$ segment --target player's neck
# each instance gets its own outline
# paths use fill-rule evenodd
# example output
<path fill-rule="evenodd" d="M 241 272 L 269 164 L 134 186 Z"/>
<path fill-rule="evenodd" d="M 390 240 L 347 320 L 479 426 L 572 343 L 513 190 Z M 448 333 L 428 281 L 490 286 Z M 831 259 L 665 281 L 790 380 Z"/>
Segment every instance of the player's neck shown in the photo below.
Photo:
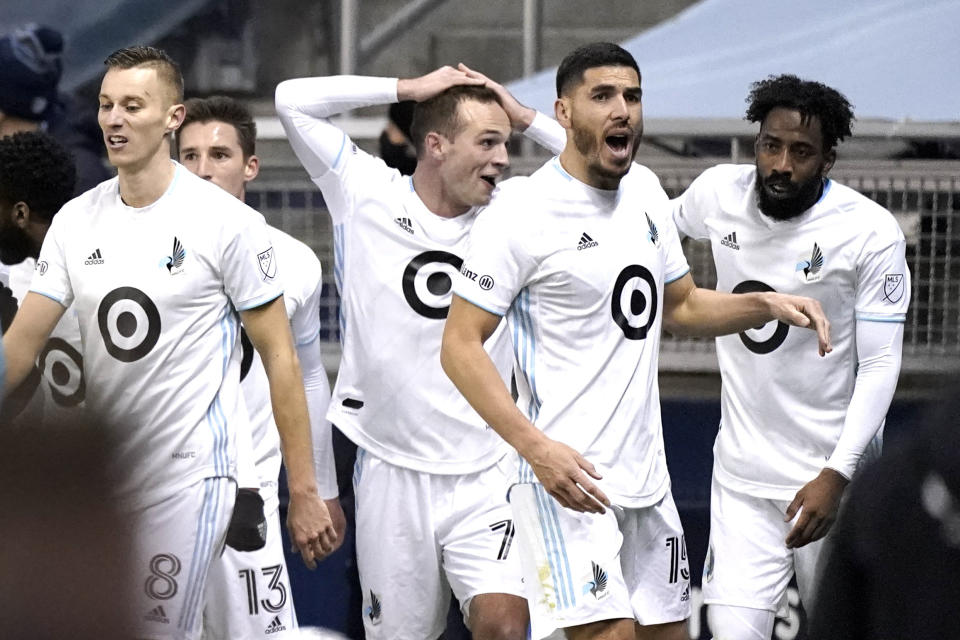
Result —
<path fill-rule="evenodd" d="M 142 208 L 153 204 L 166 192 L 174 177 L 176 166 L 166 154 L 158 153 L 140 166 L 118 167 L 118 175 L 120 196 L 125 204 L 134 208 Z"/>
<path fill-rule="evenodd" d="M 414 190 L 427 209 L 439 217 L 452 218 L 459 216 L 469 211 L 472 207 L 463 205 L 453 200 L 445 188 L 441 179 L 437 172 L 421 170 L 419 164 L 412 177 Z"/>
<path fill-rule="evenodd" d="M 569 142 L 559 157 L 560 165 L 570 176 L 588 186 L 596 189 L 608 191 L 616 191 L 619 187 L 622 176 L 603 175 L 591 170 L 588 160 L 573 147 L 572 143 Z"/>

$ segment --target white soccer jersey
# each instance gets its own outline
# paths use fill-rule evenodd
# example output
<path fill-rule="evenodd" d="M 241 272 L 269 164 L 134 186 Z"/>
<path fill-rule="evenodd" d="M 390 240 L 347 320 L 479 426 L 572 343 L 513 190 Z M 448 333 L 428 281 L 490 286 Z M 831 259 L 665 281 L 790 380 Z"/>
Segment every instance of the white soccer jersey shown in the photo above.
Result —
<path fill-rule="evenodd" d="M 543 433 L 576 449 L 604 476 L 598 483 L 613 501 L 623 506 L 642 507 L 656 503 L 668 490 L 669 482 L 663 448 L 657 370 L 665 284 L 689 272 L 673 222 L 661 212 L 668 199 L 653 172 L 635 164 L 615 191 L 597 190 L 569 176 L 555 157 L 528 178 L 514 178 L 502 184 L 500 193 L 474 225 L 469 251 L 454 288 L 455 294 L 495 314 L 506 315 L 516 354 L 519 406 Z M 522 463 L 519 481 L 536 482 L 530 467 Z"/>
<path fill-rule="evenodd" d="M 83 368 L 82 347 L 76 310 L 71 305 L 62 316 L 39 355 L 37 364 L 43 377 L 39 390 L 44 420 L 67 421 L 77 416 L 77 412 L 84 407 L 85 387 Z M 22 262 L 9 267 L 9 285 L 15 299 L 21 304 L 28 290 L 35 271 L 36 259 L 28 258 Z"/>
<path fill-rule="evenodd" d="M 837 445 L 855 382 L 857 362 L 856 321 L 904 322 L 909 299 L 910 275 L 905 264 L 905 239 L 892 214 L 852 189 L 828 180 L 821 198 L 810 210 L 794 220 L 778 222 L 762 215 L 757 206 L 754 165 L 721 165 L 704 171 L 683 195 L 671 203 L 679 231 L 694 238 L 710 240 L 718 275 L 718 291 L 775 291 L 819 299 L 830 324 L 833 352 L 822 358 L 818 354 L 816 333 L 776 322 L 746 332 L 717 338 L 716 345 L 723 382 L 720 431 L 715 446 L 715 476 L 724 486 L 757 497 L 791 500 L 797 490 L 817 475 Z"/>
<path fill-rule="evenodd" d="M 238 310 L 252 309 L 282 294 L 277 278 L 277 264 L 262 216 L 217 187 L 175 164 L 175 175 L 167 191 L 154 204 L 138 209 L 123 204 L 116 179 L 107 181 L 68 203 L 55 217 L 42 248 L 31 290 L 76 308 L 82 336 L 87 408 L 116 432 L 117 464 L 121 472 L 117 493 L 131 509 L 153 504 L 206 477 L 235 477 L 235 435 L 237 428 L 250 429 L 245 407 L 238 402 L 240 353 Z"/>
<path fill-rule="evenodd" d="M 504 442 L 477 415 L 441 369 L 439 356 L 444 323 L 450 302 L 452 281 L 460 267 L 469 229 L 479 216 L 476 209 L 449 220 L 429 212 L 414 190 L 411 180 L 362 150 L 324 118 L 345 109 L 396 101 L 397 79 L 340 77 L 287 80 L 277 88 L 277 110 L 290 142 L 314 183 L 321 189 L 334 223 L 335 277 L 341 297 L 340 323 L 343 354 L 327 417 L 361 447 L 392 464 L 430 473 L 455 474 L 474 472 L 492 465 L 506 451 Z M 503 378 L 508 381 L 511 365 L 509 337 L 501 331 L 485 343 Z"/>
<path fill-rule="evenodd" d="M 279 276 L 284 292 L 284 301 L 295 345 L 307 345 L 315 342 L 320 332 L 319 305 L 322 283 L 322 270 L 320 261 L 308 246 L 277 228 L 268 226 L 268 232 L 283 270 Z M 267 511 L 276 499 L 278 478 L 281 461 L 280 438 L 273 416 L 268 379 L 261 358 L 243 333 L 240 377 L 243 397 L 250 416 L 255 461 L 260 482 L 262 496 L 267 504 Z M 336 487 L 320 485 L 320 496 L 326 499 L 337 497 Z M 321 405 L 329 401 L 328 388 Z"/>

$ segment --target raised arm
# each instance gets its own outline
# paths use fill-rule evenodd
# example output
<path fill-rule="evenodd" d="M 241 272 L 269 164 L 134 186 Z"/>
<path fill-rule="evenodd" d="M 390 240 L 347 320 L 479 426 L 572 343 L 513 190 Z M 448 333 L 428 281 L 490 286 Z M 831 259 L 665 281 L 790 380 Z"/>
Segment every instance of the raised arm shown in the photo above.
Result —
<path fill-rule="evenodd" d="M 335 166 L 347 145 L 347 135 L 327 119 L 333 115 L 356 108 L 407 100 L 423 101 L 454 85 L 482 83 L 451 67 L 442 67 L 424 76 L 412 79 L 354 76 L 350 75 L 293 79 L 284 81 L 277 86 L 275 97 L 276 110 L 293 149 L 312 178 L 319 177 Z"/>
<path fill-rule="evenodd" d="M 819 303 L 814 299 L 772 292 L 734 294 L 696 287 L 691 275 L 687 274 L 665 286 L 664 328 L 672 334 L 702 337 L 712 337 L 739 332 L 762 325 L 771 320 L 777 320 L 792 325 L 816 330 L 818 336 L 819 350 L 821 357 L 832 350 L 829 333 L 829 323 Z"/>
<path fill-rule="evenodd" d="M 590 478 L 601 479 L 594 467 L 577 452 L 564 444 L 550 439 L 538 429 L 520 412 L 483 345 L 501 321 L 499 317 L 454 294 L 445 327 L 441 352 L 441 365 L 446 373 L 471 405 L 486 422 L 527 460 L 545 489 L 563 506 L 577 511 L 600 513 L 611 503 Z"/>
<path fill-rule="evenodd" d="M 514 130 L 523 134 L 541 146 L 558 155 L 563 149 L 566 143 L 566 130 L 555 120 L 548 116 L 522 104 L 504 87 L 478 71 L 472 69 L 461 63 L 457 67 L 469 77 L 482 81 L 484 85 L 496 92 Z"/>
<path fill-rule="evenodd" d="M 313 461 L 309 420 L 303 382 L 282 297 L 262 305 L 242 312 L 241 318 L 252 343 L 260 355 L 269 381 L 271 402 L 280 438 L 290 497 L 287 524 L 292 539 L 307 566 L 314 569 L 315 561 L 331 553 L 337 545 L 337 536 L 326 506 L 318 494 Z"/>

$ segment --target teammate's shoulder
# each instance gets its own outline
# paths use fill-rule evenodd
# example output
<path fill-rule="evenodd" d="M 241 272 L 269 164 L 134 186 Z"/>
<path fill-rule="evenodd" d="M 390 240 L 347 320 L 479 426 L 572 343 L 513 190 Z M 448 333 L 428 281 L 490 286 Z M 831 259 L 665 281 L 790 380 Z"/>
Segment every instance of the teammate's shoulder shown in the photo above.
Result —
<path fill-rule="evenodd" d="M 315 264 L 319 266 L 320 262 L 314 251 L 307 244 L 285 232 L 275 227 L 268 225 L 268 233 L 274 246 L 276 247 L 277 251 L 290 255 L 296 259 L 298 264 L 303 266 Z"/>
<path fill-rule="evenodd" d="M 55 215 L 54 220 L 59 219 L 64 220 L 77 216 L 89 215 L 99 210 L 102 204 L 115 199 L 119 189 L 118 178 L 114 177 L 104 181 L 67 201 Z"/>

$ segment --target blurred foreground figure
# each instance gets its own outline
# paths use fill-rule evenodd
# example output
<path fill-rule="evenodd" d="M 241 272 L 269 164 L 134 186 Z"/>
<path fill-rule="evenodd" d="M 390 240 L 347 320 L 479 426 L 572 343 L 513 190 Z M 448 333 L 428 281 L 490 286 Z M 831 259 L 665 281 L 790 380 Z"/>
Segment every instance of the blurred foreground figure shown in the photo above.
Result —
<path fill-rule="evenodd" d="M 952 398 L 913 440 L 889 452 L 855 479 L 848 490 L 849 497 L 835 526 L 834 543 L 829 550 L 819 584 L 808 637 L 816 640 L 868 638 L 874 640 L 909 638 L 935 639 L 955 637 L 960 626 L 960 449 L 960 431 L 957 427 L 957 417 L 960 412 L 960 389 L 955 383 L 945 397 Z"/>
<path fill-rule="evenodd" d="M 0 482 L 5 489 L 0 496 L 0 536 L 7 542 L 0 550 L 0 623 L 7 638 L 102 640 L 131 637 L 128 622 L 130 617 L 129 556 L 132 539 L 131 521 L 119 516 L 116 502 L 103 499 L 109 494 L 110 480 L 107 475 L 109 447 L 103 433 L 90 426 L 93 422 L 83 425 L 72 424 L 59 428 L 16 430 L 0 429 Z"/>

